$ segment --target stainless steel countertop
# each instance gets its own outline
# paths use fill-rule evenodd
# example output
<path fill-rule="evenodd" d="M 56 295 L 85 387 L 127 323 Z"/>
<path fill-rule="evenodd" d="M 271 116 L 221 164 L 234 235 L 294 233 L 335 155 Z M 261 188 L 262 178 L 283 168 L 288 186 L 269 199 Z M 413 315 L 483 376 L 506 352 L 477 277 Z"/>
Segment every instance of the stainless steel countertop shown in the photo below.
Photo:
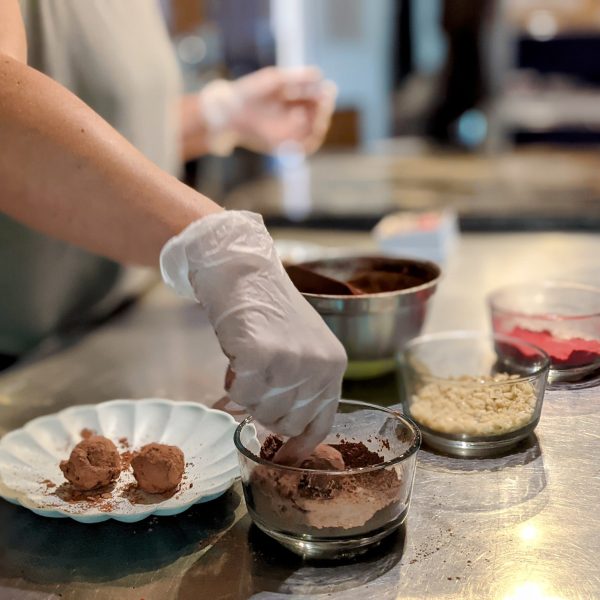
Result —
<path fill-rule="evenodd" d="M 411 210 L 415 211 L 449 208 L 457 212 L 463 224 L 476 231 L 482 228 L 502 231 L 508 223 L 517 228 L 538 229 L 540 222 L 583 229 L 592 225 L 597 229 L 600 215 L 600 157 L 595 150 L 563 150 L 535 147 L 517 148 L 501 154 L 445 153 L 436 151 L 410 139 L 388 141 L 368 152 L 319 152 L 307 162 L 309 194 L 296 198 L 297 182 L 293 174 L 289 177 L 272 175 L 241 184 L 232 190 L 225 200 L 227 207 L 249 209 L 263 214 L 268 222 L 287 222 L 290 226 L 298 215 L 316 223 L 351 223 L 353 227 L 364 227 L 364 223 L 376 222 L 383 215 L 396 210 Z"/>
<path fill-rule="evenodd" d="M 549 392 L 546 397 L 542 418 L 534 438 L 507 457 L 484 460 L 456 460 L 421 451 L 411 510 L 406 527 L 369 558 L 352 565 L 305 564 L 250 527 L 238 485 L 216 502 L 201 505 L 177 517 L 155 518 L 131 526 L 112 522 L 88 526 L 65 520 L 44 519 L 0 500 L 0 600 L 63 598 L 70 600 L 271 599 L 316 597 L 320 593 L 333 600 L 417 598 L 527 600 L 600 598 L 600 511 L 600 388 L 573 392 Z M 0 435 L 33 417 L 69 406 L 121 397 L 163 396 L 212 404 L 221 397 L 225 361 L 200 309 L 176 298 L 160 286 L 129 311 L 69 347 L 45 359 L 0 375 Z M 484 295 L 499 284 L 539 277 L 559 277 L 600 282 L 600 237 L 572 234 L 465 235 L 447 266 L 427 324 L 427 330 L 488 327 Z M 369 248 L 369 238 L 352 234 L 306 233 L 287 230 L 284 235 L 309 241 Z M 394 403 L 394 385 L 369 390 L 387 403 Z"/>

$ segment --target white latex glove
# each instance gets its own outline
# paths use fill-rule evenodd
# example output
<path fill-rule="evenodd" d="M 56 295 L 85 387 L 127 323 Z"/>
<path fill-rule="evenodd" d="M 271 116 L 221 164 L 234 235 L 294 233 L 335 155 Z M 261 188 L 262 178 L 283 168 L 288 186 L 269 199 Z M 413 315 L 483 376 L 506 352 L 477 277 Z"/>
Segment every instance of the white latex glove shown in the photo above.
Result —
<path fill-rule="evenodd" d="M 316 151 L 322 143 L 329 126 L 335 105 L 337 89 L 333 82 L 324 80 L 320 71 L 313 67 L 286 69 L 274 67 L 267 67 L 232 82 L 217 80 L 207 84 L 199 94 L 199 104 L 203 119 L 207 125 L 207 144 L 210 152 L 219 155 L 228 155 L 236 145 L 261 153 L 273 153 L 285 142 L 295 142 L 307 154 Z"/>
<path fill-rule="evenodd" d="M 287 275 L 276 253 L 273 242 L 259 215 L 244 211 L 226 211 L 208 216 L 193 223 L 166 244 L 161 253 L 161 270 L 164 280 L 181 295 L 196 299 L 206 310 L 224 352 L 231 362 L 226 385 L 233 401 L 243 406 L 261 423 L 277 434 L 293 438 L 277 458 L 283 462 L 293 462 L 306 456 L 323 440 L 331 428 L 341 391 L 341 383 L 347 360 L 344 349 L 319 316 L 297 290 Z"/>

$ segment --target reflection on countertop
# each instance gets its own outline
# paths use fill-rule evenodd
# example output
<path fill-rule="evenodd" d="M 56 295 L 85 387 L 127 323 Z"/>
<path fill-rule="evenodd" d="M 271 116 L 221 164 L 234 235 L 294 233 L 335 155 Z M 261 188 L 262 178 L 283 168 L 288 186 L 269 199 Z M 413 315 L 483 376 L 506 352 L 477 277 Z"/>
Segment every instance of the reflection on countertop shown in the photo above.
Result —
<path fill-rule="evenodd" d="M 300 223 L 321 228 L 350 228 L 364 231 L 370 229 L 385 214 L 399 210 L 421 211 L 435 209 L 452 209 L 458 213 L 463 231 L 536 231 L 552 229 L 580 231 L 600 231 L 600 155 L 594 150 L 555 150 L 541 147 L 498 154 L 422 153 L 406 153 L 392 149 L 381 153 L 320 153 L 309 161 L 310 188 L 305 218 L 299 220 L 293 209 L 284 178 L 269 177 L 240 185 L 227 196 L 225 203 L 228 209 L 245 208 L 262 213 L 270 226 L 296 226 Z"/>

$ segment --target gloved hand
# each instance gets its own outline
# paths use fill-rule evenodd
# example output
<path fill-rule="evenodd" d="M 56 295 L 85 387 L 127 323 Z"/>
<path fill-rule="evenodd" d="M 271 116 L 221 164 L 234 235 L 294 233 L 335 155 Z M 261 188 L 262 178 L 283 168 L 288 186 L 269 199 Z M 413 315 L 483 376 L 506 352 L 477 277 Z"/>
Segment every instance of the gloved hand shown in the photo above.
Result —
<path fill-rule="evenodd" d="M 161 253 L 161 270 L 164 280 L 181 295 L 195 299 L 205 308 L 224 352 L 230 361 L 227 385 L 231 400 L 243 406 L 261 423 L 276 433 L 294 438 L 277 458 L 283 462 L 293 462 L 306 456 L 323 440 L 331 428 L 341 391 L 341 383 L 347 360 L 344 349 L 319 316 L 292 284 L 277 255 L 272 241 L 259 215 L 244 211 L 225 211 L 207 216 L 193 223 L 166 244 Z"/>
<path fill-rule="evenodd" d="M 211 154 L 228 155 L 236 145 L 261 153 L 274 153 L 282 143 L 291 141 L 296 143 L 304 153 L 312 153 L 320 147 L 327 131 L 334 108 L 337 89 L 331 81 L 324 81 L 321 72 L 313 67 L 289 69 L 267 67 L 232 82 L 217 80 L 207 84 L 199 94 L 200 109 L 207 128 L 207 144 Z"/>

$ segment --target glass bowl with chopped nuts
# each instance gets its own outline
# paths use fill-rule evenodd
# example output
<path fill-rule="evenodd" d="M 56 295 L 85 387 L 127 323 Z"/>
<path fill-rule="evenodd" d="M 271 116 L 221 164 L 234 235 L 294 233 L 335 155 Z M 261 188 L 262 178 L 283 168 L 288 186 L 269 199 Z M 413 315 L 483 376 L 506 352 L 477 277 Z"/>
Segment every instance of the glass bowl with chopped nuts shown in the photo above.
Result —
<path fill-rule="evenodd" d="M 422 335 L 409 342 L 399 360 L 402 376 L 404 412 L 419 425 L 425 443 L 433 449 L 451 455 L 467 457 L 483 457 L 505 452 L 532 433 L 539 421 L 550 364 L 549 356 L 541 349 L 519 339 L 499 334 L 461 331 Z"/>

